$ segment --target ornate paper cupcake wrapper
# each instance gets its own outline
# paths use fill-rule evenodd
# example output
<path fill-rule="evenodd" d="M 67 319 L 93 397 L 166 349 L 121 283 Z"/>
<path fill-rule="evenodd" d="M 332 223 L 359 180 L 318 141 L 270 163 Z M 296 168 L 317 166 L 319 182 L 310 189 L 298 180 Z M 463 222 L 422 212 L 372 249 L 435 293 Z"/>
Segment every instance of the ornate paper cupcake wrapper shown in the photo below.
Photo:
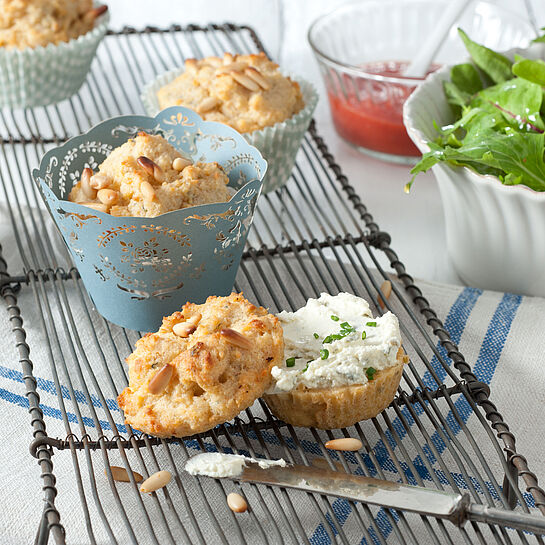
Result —
<path fill-rule="evenodd" d="M 0 48 L 0 107 L 18 108 L 43 106 L 55 103 L 70 97 L 80 89 L 88 73 L 98 45 L 106 33 L 109 21 L 109 13 L 105 12 L 97 20 L 94 28 L 85 34 L 69 41 L 58 44 L 49 44 L 45 47 L 27 48 L 23 50 Z"/>
<path fill-rule="evenodd" d="M 304 135 L 309 125 L 318 100 L 318 93 L 312 84 L 300 78 L 290 75 L 291 79 L 300 84 L 305 106 L 302 110 L 287 120 L 251 133 L 243 134 L 247 141 L 259 150 L 268 163 L 268 168 L 263 187 L 264 192 L 272 191 L 284 185 L 288 180 L 293 169 L 297 153 Z M 160 109 L 157 97 L 157 91 L 184 72 L 184 68 L 180 68 L 162 74 L 153 81 L 145 86 L 141 98 L 148 115 L 155 115 Z"/>
<path fill-rule="evenodd" d="M 153 331 L 159 327 L 162 317 L 180 309 L 186 301 L 202 302 L 210 295 L 227 295 L 232 288 L 267 166 L 259 151 L 249 145 L 238 132 L 222 124 L 203 121 L 194 111 L 180 107 L 172 107 L 163 111 L 154 118 L 143 116 L 123 116 L 104 121 L 85 134 L 71 139 L 62 146 L 49 151 L 33 174 L 50 212 L 64 239 L 87 289 L 98 311 L 109 320 L 125 327 L 142 331 Z M 203 205 L 170 212 L 154 218 L 116 217 L 64 200 L 86 166 L 95 169 L 112 150 L 137 134 L 140 129 L 152 134 L 160 134 L 176 148 L 196 161 L 216 161 L 223 166 L 234 194 L 229 202 Z"/>

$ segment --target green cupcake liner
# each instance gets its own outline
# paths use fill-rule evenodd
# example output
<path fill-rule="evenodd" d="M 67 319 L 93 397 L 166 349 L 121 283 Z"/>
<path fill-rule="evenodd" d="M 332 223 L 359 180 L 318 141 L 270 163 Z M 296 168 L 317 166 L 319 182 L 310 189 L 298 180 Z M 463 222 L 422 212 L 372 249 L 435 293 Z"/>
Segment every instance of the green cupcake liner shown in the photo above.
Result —
<path fill-rule="evenodd" d="M 0 48 L 0 107 L 18 108 L 44 106 L 58 102 L 75 94 L 83 84 L 99 44 L 106 33 L 109 21 L 109 13 L 105 12 L 97 20 L 92 30 L 77 38 L 57 45 L 53 44 L 20 50 Z"/>
<path fill-rule="evenodd" d="M 294 166 L 297 153 L 304 135 L 309 125 L 318 100 L 318 94 L 314 86 L 305 80 L 288 74 L 292 80 L 297 82 L 300 86 L 305 106 L 302 110 L 287 120 L 254 132 L 243 134 L 245 139 L 259 150 L 268 163 L 268 169 L 264 180 L 263 191 L 265 193 L 276 190 L 286 184 L 290 176 Z M 160 88 L 169 83 L 185 71 L 183 67 L 162 74 L 145 86 L 141 95 L 141 99 L 147 114 L 154 117 L 160 110 L 156 93 Z"/>

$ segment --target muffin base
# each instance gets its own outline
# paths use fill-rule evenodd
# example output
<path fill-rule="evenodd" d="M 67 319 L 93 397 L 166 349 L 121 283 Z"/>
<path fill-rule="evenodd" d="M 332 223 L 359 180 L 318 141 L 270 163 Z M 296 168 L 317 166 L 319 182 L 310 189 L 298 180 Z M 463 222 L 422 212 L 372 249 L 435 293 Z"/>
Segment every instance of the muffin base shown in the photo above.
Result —
<path fill-rule="evenodd" d="M 387 407 L 393 400 L 397 389 L 400 383 L 406 356 L 398 357 L 398 364 L 383 370 L 378 371 L 372 381 L 365 384 L 343 386 L 334 388 L 293 390 L 285 393 L 277 394 L 265 394 L 263 398 L 274 415 L 288 424 L 301 427 L 314 427 L 320 429 L 333 429 L 351 426 L 357 422 L 375 417 Z"/>

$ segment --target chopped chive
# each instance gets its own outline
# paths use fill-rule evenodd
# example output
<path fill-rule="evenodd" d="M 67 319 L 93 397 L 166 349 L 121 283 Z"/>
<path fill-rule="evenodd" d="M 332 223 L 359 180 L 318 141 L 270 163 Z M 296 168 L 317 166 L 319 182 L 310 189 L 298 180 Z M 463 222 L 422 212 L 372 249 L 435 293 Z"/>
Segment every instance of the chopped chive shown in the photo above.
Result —
<path fill-rule="evenodd" d="M 329 351 L 326 349 L 321 349 L 320 352 L 320 356 L 323 361 L 329 357 Z"/>
<path fill-rule="evenodd" d="M 366 339 L 366 331 L 364 331 L 366 330 L 362 331 L 362 334 L 361 339 L 364 340 Z"/>
<path fill-rule="evenodd" d="M 339 321 L 339 317 L 335 315 L 331 315 L 331 319 L 334 321 Z"/>
<path fill-rule="evenodd" d="M 348 322 L 344 322 L 340 324 L 340 327 L 343 329 L 351 329 L 352 327 Z"/>
<path fill-rule="evenodd" d="M 365 324 L 369 327 L 376 327 L 377 325 L 376 321 L 371 321 L 373 322 L 368 322 Z"/>
<path fill-rule="evenodd" d="M 309 364 L 309 363 L 314 360 L 308 360 L 307 363 L 306 367 L 302 370 L 302 373 L 306 372 L 308 370 Z"/>
<path fill-rule="evenodd" d="M 287 367 L 291 367 L 295 366 L 295 362 L 296 358 L 295 357 L 291 357 L 286 359 L 286 365 Z"/>
<path fill-rule="evenodd" d="M 318 333 L 313 333 L 314 338 L 316 339 L 320 338 L 319 337 Z"/>
<path fill-rule="evenodd" d="M 370 367 L 366 369 L 366 375 L 368 379 L 369 380 L 373 380 L 373 378 L 375 374 L 377 371 L 375 368 L 371 367 Z"/>

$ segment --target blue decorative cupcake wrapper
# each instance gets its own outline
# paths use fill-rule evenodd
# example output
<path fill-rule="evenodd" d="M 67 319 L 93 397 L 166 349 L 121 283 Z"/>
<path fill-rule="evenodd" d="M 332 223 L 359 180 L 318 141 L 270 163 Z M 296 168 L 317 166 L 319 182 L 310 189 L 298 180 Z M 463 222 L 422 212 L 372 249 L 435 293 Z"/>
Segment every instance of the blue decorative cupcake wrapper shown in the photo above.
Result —
<path fill-rule="evenodd" d="M 292 117 L 275 125 L 243 135 L 248 142 L 259 150 L 268 163 L 268 168 L 263 187 L 265 193 L 278 189 L 287 183 L 293 169 L 298 151 L 305 133 L 309 125 L 318 100 L 318 93 L 312 84 L 298 77 L 290 76 L 292 80 L 297 82 L 300 86 L 304 103 L 304 108 Z M 155 115 L 160 109 L 157 97 L 157 91 L 184 72 L 184 68 L 180 68 L 162 74 L 144 88 L 141 98 L 148 115 Z"/>
<path fill-rule="evenodd" d="M 258 151 L 247 143 L 241 135 L 223 124 L 203 121 L 197 114 L 186 108 L 172 106 L 153 118 L 142 116 L 123 116 L 102 122 L 85 134 L 71 139 L 62 146 L 49 151 L 33 174 L 51 214 L 67 245 L 84 283 L 98 311 L 109 320 L 125 327 L 142 331 L 153 331 L 159 327 L 162 317 L 180 309 L 186 301 L 201 303 L 210 295 L 226 295 L 231 291 L 261 189 L 267 165 Z M 141 129 L 151 134 L 161 134 L 172 145 L 194 161 L 218 161 L 229 176 L 229 186 L 236 192 L 229 202 L 208 204 L 173 211 L 154 218 L 130 217 L 117 217 L 65 200 L 72 186 L 79 181 L 83 167 L 96 168 L 112 150 L 136 135 Z"/>

